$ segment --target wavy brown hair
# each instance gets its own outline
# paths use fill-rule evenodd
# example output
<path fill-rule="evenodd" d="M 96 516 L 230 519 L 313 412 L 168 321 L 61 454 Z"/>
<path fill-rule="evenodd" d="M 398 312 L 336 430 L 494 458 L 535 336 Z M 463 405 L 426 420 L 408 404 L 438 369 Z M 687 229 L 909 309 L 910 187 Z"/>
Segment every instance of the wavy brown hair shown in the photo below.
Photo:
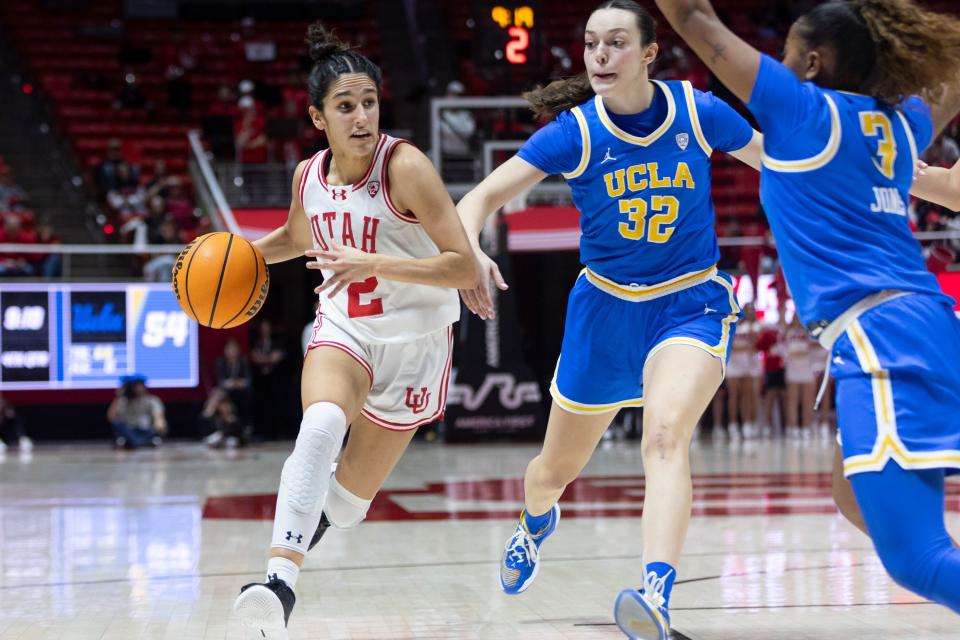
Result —
<path fill-rule="evenodd" d="M 539 86 L 522 94 L 522 97 L 528 101 L 536 117 L 541 120 L 550 120 L 560 113 L 583 103 L 595 95 L 586 73 L 582 73 L 575 76 L 554 81 L 545 86 Z M 603 9 L 621 9 L 634 14 L 641 37 L 641 45 L 645 47 L 656 41 L 656 21 L 646 9 L 632 0 L 604 0 L 593 12 Z"/>
<path fill-rule="evenodd" d="M 832 0 L 813 9 L 797 22 L 798 35 L 812 48 L 824 45 L 831 47 L 836 55 L 835 69 L 831 70 L 830 88 L 847 89 L 870 95 L 891 104 L 897 104 L 909 95 L 919 95 L 929 102 L 939 102 L 947 88 L 960 86 L 960 21 L 955 17 L 926 10 L 911 0 Z"/>

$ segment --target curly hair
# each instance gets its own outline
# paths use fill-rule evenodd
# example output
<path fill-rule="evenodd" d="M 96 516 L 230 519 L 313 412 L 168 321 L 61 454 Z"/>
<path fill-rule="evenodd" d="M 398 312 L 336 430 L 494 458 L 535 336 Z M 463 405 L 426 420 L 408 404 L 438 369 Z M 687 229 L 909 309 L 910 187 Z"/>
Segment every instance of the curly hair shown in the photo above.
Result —
<path fill-rule="evenodd" d="M 910 95 L 919 95 L 929 102 L 938 102 L 948 87 L 960 87 L 960 19 L 924 9 L 911 0 L 832 0 L 813 9 L 798 21 L 799 34 L 811 48 L 827 44 L 836 52 L 836 63 L 831 75 L 835 88 L 852 90 L 872 96 L 890 104 L 897 104 Z"/>
<path fill-rule="evenodd" d="M 583 103 L 595 95 L 586 72 L 574 76 L 554 81 L 545 86 L 539 86 L 532 90 L 523 93 L 522 97 L 530 103 L 530 108 L 539 120 L 550 120 L 560 113 Z M 656 41 L 656 21 L 646 9 L 633 0 L 604 0 L 593 12 L 603 9 L 621 9 L 634 14 L 641 37 L 641 46 L 646 46 Z"/>
<path fill-rule="evenodd" d="M 308 27 L 306 39 L 309 55 L 314 64 L 308 79 L 308 90 L 311 104 L 322 111 L 323 99 L 332 83 L 342 74 L 359 73 L 368 75 L 376 86 L 379 95 L 382 85 L 382 74 L 380 68 L 339 38 L 331 31 L 326 29 L 319 21 Z"/>

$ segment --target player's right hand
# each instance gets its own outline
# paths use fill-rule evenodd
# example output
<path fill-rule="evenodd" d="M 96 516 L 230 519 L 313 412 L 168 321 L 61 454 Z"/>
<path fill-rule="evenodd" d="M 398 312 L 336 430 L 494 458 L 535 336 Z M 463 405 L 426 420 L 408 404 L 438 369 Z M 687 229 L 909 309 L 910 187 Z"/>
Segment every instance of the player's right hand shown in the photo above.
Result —
<path fill-rule="evenodd" d="M 478 285 L 473 289 L 459 289 L 461 297 L 469 310 L 484 320 L 495 318 L 495 309 L 491 293 L 491 285 L 495 284 L 498 289 L 504 291 L 509 288 L 505 282 L 496 263 L 480 249 L 475 249 L 476 258 L 480 266 L 480 276 Z"/>

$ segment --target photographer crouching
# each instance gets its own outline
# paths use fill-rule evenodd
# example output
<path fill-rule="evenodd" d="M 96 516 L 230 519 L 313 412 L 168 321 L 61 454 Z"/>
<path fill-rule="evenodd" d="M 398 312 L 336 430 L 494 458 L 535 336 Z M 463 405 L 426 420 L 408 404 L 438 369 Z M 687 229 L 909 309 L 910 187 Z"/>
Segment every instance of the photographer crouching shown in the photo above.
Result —
<path fill-rule="evenodd" d="M 115 447 L 119 449 L 134 449 L 144 446 L 155 447 L 162 443 L 161 437 L 167 433 L 167 424 L 162 400 L 147 391 L 146 380 L 143 376 L 135 375 L 121 378 L 122 385 L 117 392 L 117 396 L 108 408 L 107 415 L 113 429 Z"/>

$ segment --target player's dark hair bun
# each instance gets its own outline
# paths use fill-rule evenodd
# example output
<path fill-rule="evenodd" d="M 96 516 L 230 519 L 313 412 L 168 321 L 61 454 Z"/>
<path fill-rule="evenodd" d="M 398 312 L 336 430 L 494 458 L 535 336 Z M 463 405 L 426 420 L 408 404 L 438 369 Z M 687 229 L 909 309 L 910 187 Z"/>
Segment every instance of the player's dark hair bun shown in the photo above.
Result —
<path fill-rule="evenodd" d="M 319 21 L 309 26 L 305 41 L 309 47 L 309 54 L 313 64 L 308 81 L 308 90 L 311 104 L 322 111 L 324 98 L 330 86 L 341 74 L 366 74 L 376 85 L 379 96 L 382 85 L 382 77 L 380 69 L 368 59 L 348 44 L 336 37 L 332 31 L 324 27 Z"/>
<path fill-rule="evenodd" d="M 309 49 L 309 56 L 314 63 L 318 63 L 332 56 L 344 53 L 350 50 L 350 46 L 345 43 L 335 36 L 333 32 L 325 28 L 321 23 L 317 22 L 309 26 L 307 33 L 306 39 Z"/>

